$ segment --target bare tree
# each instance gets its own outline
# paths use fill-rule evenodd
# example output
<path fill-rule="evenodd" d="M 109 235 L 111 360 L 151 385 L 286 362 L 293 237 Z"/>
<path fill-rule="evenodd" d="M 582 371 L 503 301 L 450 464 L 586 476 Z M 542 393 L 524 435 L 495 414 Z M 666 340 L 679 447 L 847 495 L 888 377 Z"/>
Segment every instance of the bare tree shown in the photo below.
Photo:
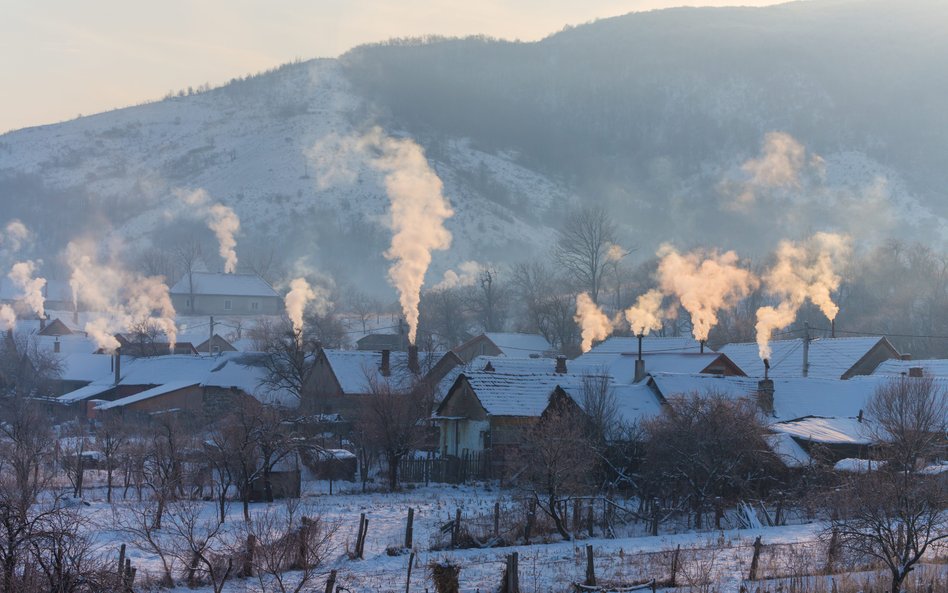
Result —
<path fill-rule="evenodd" d="M 195 290 L 194 281 L 194 274 L 197 270 L 203 259 L 201 243 L 193 236 L 178 243 L 175 247 L 174 253 L 179 267 L 183 272 L 184 277 L 187 279 L 189 299 L 189 309 L 192 314 L 195 310 L 195 303 L 194 294 Z"/>
<path fill-rule="evenodd" d="M 320 347 L 316 341 L 303 336 L 297 336 L 288 323 L 285 319 L 279 326 L 264 324 L 255 329 L 253 339 L 257 350 L 267 354 L 262 360 L 267 375 L 260 385 L 274 391 L 288 391 L 299 398 L 301 408 L 315 405 L 312 379 L 315 371 L 316 355 Z"/>
<path fill-rule="evenodd" d="M 567 218 L 559 232 L 553 254 L 557 261 L 572 278 L 582 290 L 587 291 L 594 302 L 598 302 L 606 271 L 615 258 L 610 256 L 610 248 L 615 245 L 617 229 L 610 215 L 602 208 L 590 207 L 574 212 Z"/>
<path fill-rule="evenodd" d="M 107 501 L 111 504 L 114 478 L 114 473 L 119 463 L 119 459 L 128 439 L 128 431 L 121 417 L 116 413 L 105 411 L 100 414 L 100 420 L 95 430 L 95 444 L 104 461 L 106 474 Z"/>
<path fill-rule="evenodd" d="M 948 538 L 948 491 L 936 477 L 919 472 L 924 462 L 944 454 L 946 427 L 948 412 L 945 393 L 928 378 L 901 377 L 881 386 L 874 395 L 868 407 L 872 431 L 881 445 L 878 451 L 882 465 L 877 469 L 850 477 L 829 497 L 831 525 L 828 533 L 835 532 L 840 544 L 851 552 L 876 559 L 884 564 L 891 573 L 891 593 L 898 593 L 904 580 L 933 545 Z"/>
<path fill-rule="evenodd" d="M 211 584 L 214 593 L 220 593 L 228 580 L 234 573 L 233 552 L 236 546 L 233 535 L 225 530 L 223 522 L 217 517 L 208 518 L 202 514 L 202 503 L 184 499 L 171 504 L 167 511 L 167 529 L 170 541 L 167 545 L 185 571 L 187 585 L 192 588 L 204 582 Z"/>
<path fill-rule="evenodd" d="M 377 381 L 373 375 L 368 375 L 369 394 L 358 422 L 362 425 L 358 429 L 364 432 L 374 448 L 385 458 L 388 470 L 389 489 L 394 492 L 398 486 L 398 467 L 400 462 L 423 443 L 426 433 L 424 422 L 430 414 L 432 406 L 432 391 L 422 382 L 404 388 L 387 381 Z"/>
<path fill-rule="evenodd" d="M 29 334 L 14 334 L 10 332 L 0 337 L 0 393 L 16 397 L 50 396 L 55 394 L 55 381 L 59 378 L 61 371 L 61 360 L 48 350 L 39 347 L 36 336 Z"/>
<path fill-rule="evenodd" d="M 320 569 L 334 551 L 333 537 L 338 529 L 338 525 L 326 521 L 318 515 L 307 516 L 297 500 L 288 500 L 285 509 L 268 508 L 254 515 L 253 520 L 245 524 L 247 538 L 256 542 L 251 561 L 253 574 L 257 577 L 261 590 L 297 593 L 313 590 L 313 582 L 320 573 Z"/>
<path fill-rule="evenodd" d="M 528 491 L 538 507 L 553 520 L 557 532 L 565 539 L 572 539 L 572 534 L 566 529 L 566 505 L 573 496 L 586 493 L 592 486 L 594 467 L 590 462 L 590 453 L 596 449 L 588 437 L 588 422 L 583 413 L 567 395 L 558 397 L 553 399 L 544 414 L 525 436 L 520 448 L 521 485 Z"/>
<path fill-rule="evenodd" d="M 598 442 L 604 443 L 615 437 L 619 427 L 619 412 L 615 394 L 610 376 L 603 369 L 603 373 L 586 373 L 582 376 L 581 391 L 581 403 L 582 409 L 586 416 L 591 430 L 591 438 Z"/>
<path fill-rule="evenodd" d="M 506 286 L 500 282 L 500 274 L 497 266 L 489 265 L 483 268 L 478 276 L 477 281 L 470 291 L 469 301 L 471 310 L 478 325 L 486 332 L 494 332 L 502 330 L 506 319 L 507 309 L 508 291 Z"/>
<path fill-rule="evenodd" d="M 751 492 L 764 492 L 777 468 L 776 461 L 765 440 L 766 428 L 759 417 L 754 403 L 746 400 L 731 400 L 722 394 L 695 394 L 670 398 L 663 414 L 645 423 L 646 453 L 643 465 L 646 480 L 657 487 L 656 493 L 669 498 L 681 498 L 693 512 L 696 527 L 702 527 L 702 518 L 708 502 L 716 497 L 724 501 L 739 499 Z"/>

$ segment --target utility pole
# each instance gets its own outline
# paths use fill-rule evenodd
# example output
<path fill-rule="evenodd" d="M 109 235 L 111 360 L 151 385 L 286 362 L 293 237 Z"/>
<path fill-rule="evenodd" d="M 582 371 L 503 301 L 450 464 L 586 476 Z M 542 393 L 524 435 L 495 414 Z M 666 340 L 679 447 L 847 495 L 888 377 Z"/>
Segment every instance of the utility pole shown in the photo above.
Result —
<path fill-rule="evenodd" d="M 804 322 L 803 354 L 803 364 L 802 371 L 803 377 L 808 377 L 809 365 L 809 356 L 810 334 L 808 322 Z"/>
<path fill-rule="evenodd" d="M 210 328 L 209 333 L 209 337 L 207 350 L 209 355 L 211 354 L 212 350 L 212 346 L 213 340 L 215 333 L 215 324 L 214 317 L 210 315 L 209 328 Z"/>

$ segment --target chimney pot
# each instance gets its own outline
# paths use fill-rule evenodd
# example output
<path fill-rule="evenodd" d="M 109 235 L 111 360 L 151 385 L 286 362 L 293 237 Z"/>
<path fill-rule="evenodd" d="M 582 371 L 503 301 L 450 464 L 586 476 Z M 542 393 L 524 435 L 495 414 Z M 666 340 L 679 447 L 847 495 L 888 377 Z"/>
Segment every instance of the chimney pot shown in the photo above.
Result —
<path fill-rule="evenodd" d="M 121 354 L 120 348 L 115 351 L 113 356 L 114 364 L 113 366 L 114 370 L 114 384 L 117 385 L 120 383 L 121 377 Z"/>
<path fill-rule="evenodd" d="M 57 336 L 54 342 L 54 349 L 53 347 L 54 353 L 60 353 L 61 351 L 61 343 L 58 336 Z"/>
<path fill-rule="evenodd" d="M 491 362 L 492 361 L 488 361 L 485 366 L 483 370 L 486 372 L 494 372 L 495 370 Z"/>
<path fill-rule="evenodd" d="M 758 405 L 765 414 L 769 415 L 773 415 L 774 411 L 774 400 L 775 388 L 773 380 L 765 378 L 758 382 L 757 399 Z"/>
<path fill-rule="evenodd" d="M 421 372 L 419 361 L 419 356 L 418 349 L 417 345 L 413 344 L 408 346 L 408 367 L 411 372 L 417 375 Z"/>
<path fill-rule="evenodd" d="M 562 374 L 567 374 L 567 365 L 566 360 L 567 360 L 565 355 L 557 355 L 556 360 L 555 373 Z"/>
<path fill-rule="evenodd" d="M 924 374 L 924 369 L 921 367 L 909 367 L 909 377 L 917 378 L 921 378 Z"/>
<path fill-rule="evenodd" d="M 390 357 L 391 351 L 388 349 L 383 349 L 381 352 L 381 360 L 380 371 L 381 375 L 386 376 L 390 376 Z"/>
<path fill-rule="evenodd" d="M 900 359 L 900 360 L 905 361 L 911 361 L 913 356 L 909 353 L 904 353 L 906 354 L 901 354 Z"/>
<path fill-rule="evenodd" d="M 40 325 L 40 330 L 41 332 L 45 330 L 46 328 L 47 317 L 44 315 L 39 317 Z"/>

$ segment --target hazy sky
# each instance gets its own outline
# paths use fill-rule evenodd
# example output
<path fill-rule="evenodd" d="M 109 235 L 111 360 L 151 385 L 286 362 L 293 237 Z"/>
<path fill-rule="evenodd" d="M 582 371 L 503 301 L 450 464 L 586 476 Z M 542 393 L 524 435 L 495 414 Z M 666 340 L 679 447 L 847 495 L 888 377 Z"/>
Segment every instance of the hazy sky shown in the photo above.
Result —
<path fill-rule="evenodd" d="M 244 0 L 0 0 L 0 132 L 89 114 L 158 98 L 171 91 L 208 82 L 215 86 L 239 75 L 257 72 L 299 58 L 334 57 L 359 44 L 394 37 L 428 34 L 452 35 L 485 34 L 510 39 L 535 40 L 573 24 L 626 13 L 685 4 L 707 6 L 776 4 L 776 0 L 415 0 L 272 0 L 268 2 Z"/>

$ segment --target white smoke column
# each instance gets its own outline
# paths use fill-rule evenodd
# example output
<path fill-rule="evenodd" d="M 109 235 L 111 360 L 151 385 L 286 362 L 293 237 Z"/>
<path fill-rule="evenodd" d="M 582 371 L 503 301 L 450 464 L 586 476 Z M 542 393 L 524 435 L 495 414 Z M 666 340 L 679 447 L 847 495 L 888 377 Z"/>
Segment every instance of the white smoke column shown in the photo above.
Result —
<path fill-rule="evenodd" d="M 317 143 L 309 152 L 319 171 L 318 182 L 321 189 L 336 183 L 352 183 L 356 178 L 353 165 L 364 161 L 367 154 L 371 167 L 383 173 L 386 192 L 391 203 L 391 227 L 393 234 L 391 246 L 384 254 L 387 259 L 394 261 L 389 271 L 389 280 L 399 293 L 399 301 L 409 327 L 409 342 L 415 343 L 418 320 L 418 306 L 425 275 L 430 264 L 432 251 L 449 249 L 453 237 L 444 225 L 444 221 L 454 214 L 444 195 L 442 182 L 427 160 L 421 147 L 410 139 L 389 138 L 380 128 L 376 127 L 360 137 L 341 137 L 332 133 Z"/>
<path fill-rule="evenodd" d="M 310 302 L 314 303 L 318 313 L 322 315 L 326 313 L 330 305 L 327 290 L 320 286 L 312 287 L 305 279 L 301 277 L 291 281 L 290 289 L 285 298 L 285 310 L 292 324 L 294 333 L 298 342 L 302 342 L 303 322 L 305 308 Z"/>
<path fill-rule="evenodd" d="M 625 315 L 634 335 L 645 335 L 652 331 L 662 330 L 662 303 L 664 295 L 658 289 L 653 289 L 637 297 L 636 304 L 625 311 Z"/>
<path fill-rule="evenodd" d="M 109 318 L 100 316 L 93 319 L 86 323 L 84 329 L 87 334 L 94 340 L 98 348 L 107 353 L 113 353 L 120 348 L 120 342 L 114 337 L 115 325 Z"/>
<path fill-rule="evenodd" d="M 600 341 L 606 339 L 613 331 L 613 323 L 607 315 L 601 310 L 587 293 L 577 294 L 575 320 L 580 326 L 582 339 L 581 348 L 583 352 L 588 352 L 591 348 L 594 341 Z"/>
<path fill-rule="evenodd" d="M 170 296 L 169 289 L 162 277 L 134 277 L 127 288 L 125 302 L 120 305 L 119 309 L 124 315 L 125 330 L 142 325 L 156 328 L 166 335 L 169 343 L 170 351 L 174 351 L 177 335 L 177 328 L 175 322 L 175 311 Z"/>
<path fill-rule="evenodd" d="M 848 236 L 831 233 L 817 233 L 808 240 L 799 244 L 783 240 L 778 246 L 775 265 L 763 277 L 764 285 L 768 293 L 781 299 L 777 307 L 762 307 L 757 312 L 756 334 L 761 359 L 769 358 L 771 351 L 769 343 L 775 330 L 789 326 L 795 319 L 800 308 L 807 299 L 817 306 L 830 321 L 834 321 L 839 309 L 830 296 L 840 287 L 841 279 L 838 269 L 851 253 L 851 242 Z"/>
<path fill-rule="evenodd" d="M 18 288 L 20 292 L 16 298 L 26 303 L 31 309 L 35 313 L 41 318 L 45 316 L 45 299 L 43 291 L 47 281 L 43 278 L 33 278 L 36 268 L 36 264 L 32 261 L 26 261 L 14 264 L 8 276 Z"/>
<path fill-rule="evenodd" d="M 432 290 L 439 291 L 457 287 L 470 286 L 475 284 L 483 271 L 485 270 L 485 266 L 475 261 L 467 261 L 462 263 L 458 267 L 458 272 L 451 270 L 447 270 L 444 274 L 442 281 L 433 287 Z"/>
<path fill-rule="evenodd" d="M 371 163 L 373 167 L 385 173 L 385 188 L 391 203 L 391 223 L 393 234 L 391 246 L 383 255 L 394 262 L 389 271 L 389 279 L 399 293 L 399 300 L 409 328 L 408 339 L 411 344 L 415 343 L 418 321 L 418 306 L 425 275 L 430 264 L 432 251 L 449 249 L 453 237 L 444 225 L 444 221 L 454 215 L 442 192 L 443 184 L 428 162 L 421 147 L 410 139 L 397 139 L 385 136 L 378 127 L 362 140 L 367 146 L 381 152 Z"/>
<path fill-rule="evenodd" d="M 9 305 L 3 304 L 0 307 L 0 331 L 5 331 L 15 329 L 17 319 L 15 311 Z"/>
<path fill-rule="evenodd" d="M 225 261 L 224 273 L 235 273 L 237 264 L 236 243 L 235 235 L 240 229 L 240 220 L 231 208 L 217 202 L 209 208 L 207 224 L 209 228 L 214 231 L 219 243 L 219 253 Z"/>
<path fill-rule="evenodd" d="M 606 260 L 609 262 L 618 262 L 628 254 L 624 248 L 619 245 L 608 242 L 606 252 Z"/>
<path fill-rule="evenodd" d="M 694 252 L 682 256 L 670 245 L 663 245 L 656 254 L 661 258 L 657 274 L 662 291 L 678 298 L 684 308 L 690 315 L 695 340 L 706 341 L 710 331 L 718 322 L 717 314 L 720 310 L 732 307 L 758 287 L 760 282 L 751 272 L 738 266 L 739 259 L 735 252 L 729 251 L 722 254 Z"/>

